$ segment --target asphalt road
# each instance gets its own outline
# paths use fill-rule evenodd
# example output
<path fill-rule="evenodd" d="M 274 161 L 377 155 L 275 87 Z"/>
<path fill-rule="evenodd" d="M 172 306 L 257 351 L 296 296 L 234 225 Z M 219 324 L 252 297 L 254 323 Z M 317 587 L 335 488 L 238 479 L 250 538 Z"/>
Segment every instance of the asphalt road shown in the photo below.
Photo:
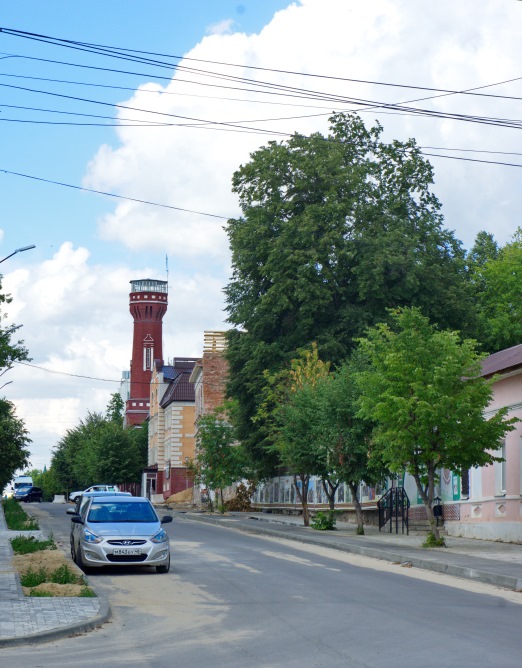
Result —
<path fill-rule="evenodd" d="M 19 647 L 1 650 L 0 663 L 18 668 L 136 666 L 151 668 L 320 667 L 408 667 L 457 666 L 461 667 L 520 666 L 522 647 L 522 606 L 493 595 L 482 594 L 382 570 L 371 560 L 360 562 L 370 567 L 354 566 L 344 554 L 323 548 L 302 549 L 297 545 L 192 521 L 180 514 L 171 525 L 164 525 L 171 536 L 173 562 L 170 574 L 156 574 L 154 570 L 130 571 L 121 568 L 88 576 L 97 591 L 108 597 L 113 613 L 112 621 L 85 635 L 32 647 Z M 38 515 L 43 529 L 50 529 L 57 540 L 67 543 L 69 521 L 63 505 L 33 504 L 27 509 Z"/>

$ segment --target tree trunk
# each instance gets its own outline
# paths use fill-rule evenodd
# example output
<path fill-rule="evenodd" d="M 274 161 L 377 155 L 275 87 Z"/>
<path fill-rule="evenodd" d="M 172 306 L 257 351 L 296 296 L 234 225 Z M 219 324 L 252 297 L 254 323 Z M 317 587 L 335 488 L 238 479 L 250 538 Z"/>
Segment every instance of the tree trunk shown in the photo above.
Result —
<path fill-rule="evenodd" d="M 357 523 L 357 535 L 364 535 L 364 521 L 362 507 L 359 500 L 358 495 L 358 486 L 351 482 L 348 482 L 348 485 L 351 492 L 356 513 Z"/>
<path fill-rule="evenodd" d="M 441 538 L 438 530 L 437 523 L 433 510 L 434 489 L 435 471 L 435 465 L 431 465 L 427 467 L 428 477 L 428 483 L 426 489 L 422 484 L 418 474 L 414 474 L 413 476 L 415 480 L 418 492 L 424 504 L 426 510 L 427 518 L 430 526 L 430 530 L 437 541 Z"/>
<path fill-rule="evenodd" d="M 322 479 L 322 485 L 328 500 L 329 509 L 332 513 L 335 509 L 335 494 L 339 486 L 340 482 L 338 480 L 335 484 L 329 479 Z"/>
<path fill-rule="evenodd" d="M 308 503 L 308 493 L 309 487 L 310 475 L 306 474 L 298 474 L 300 476 L 294 475 L 294 484 L 296 492 L 298 498 L 301 503 L 303 514 L 303 518 L 304 526 L 308 527 L 310 523 L 310 519 Z M 301 490 L 297 483 L 297 478 L 298 476 L 302 484 Z"/>

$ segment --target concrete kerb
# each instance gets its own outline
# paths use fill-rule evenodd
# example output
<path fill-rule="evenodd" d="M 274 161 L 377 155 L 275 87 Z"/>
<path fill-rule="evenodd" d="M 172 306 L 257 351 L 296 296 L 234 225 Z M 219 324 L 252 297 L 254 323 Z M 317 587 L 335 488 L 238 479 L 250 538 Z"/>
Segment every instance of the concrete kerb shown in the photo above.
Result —
<path fill-rule="evenodd" d="M 345 552 L 401 564 L 407 563 L 413 567 L 440 573 L 464 579 L 481 582 L 514 591 L 522 591 L 522 579 L 512 576 L 485 570 L 448 563 L 444 561 L 415 556 L 406 551 L 406 553 L 393 551 L 384 547 L 370 547 L 345 543 L 330 539 L 326 540 L 319 535 L 306 535 L 281 531 L 274 527 L 249 526 L 238 524 L 225 524 L 221 518 L 215 518 L 195 513 L 186 513 L 187 518 L 194 520 L 222 526 L 223 528 L 235 530 L 253 534 L 282 538 L 296 542 L 315 545 L 334 549 Z"/>
<path fill-rule="evenodd" d="M 100 596 L 95 587 L 89 581 L 88 585 L 96 594 L 96 600 L 99 604 L 99 610 L 87 619 L 59 624 L 51 628 L 28 634 L 0 637 L 0 647 L 16 646 L 49 642 L 57 639 L 87 632 L 100 626 L 111 618 L 111 609 L 108 601 L 104 596 Z M 19 535 L 32 535 L 38 538 L 50 537 L 40 530 L 32 531 L 11 531 L 6 528 L 3 510 L 0 505 L 0 540 L 6 549 L 8 564 L 6 570 L 14 575 L 18 596 L 17 600 L 5 601 L 6 605 L 17 605 L 29 607 L 28 611 L 23 611 L 22 614 L 31 614 L 31 609 L 27 604 L 31 602 L 45 600 L 49 606 L 55 601 L 58 606 L 65 600 L 70 601 L 75 598 L 50 597 L 43 599 L 34 599 L 24 596 L 19 575 L 11 566 L 13 554 L 10 538 Z M 32 614 L 43 614 L 37 612 L 33 610 Z M 62 550 L 68 558 L 68 553 Z M 78 600 L 93 600 L 84 598 Z"/>
<path fill-rule="evenodd" d="M 5 647 L 36 644 L 48 642 L 62 638 L 84 633 L 93 630 L 109 620 L 111 612 L 107 598 L 97 596 L 100 603 L 100 609 L 99 613 L 88 620 L 68 624 L 32 634 L 28 634 L 23 636 L 0 639 L 0 648 Z"/>

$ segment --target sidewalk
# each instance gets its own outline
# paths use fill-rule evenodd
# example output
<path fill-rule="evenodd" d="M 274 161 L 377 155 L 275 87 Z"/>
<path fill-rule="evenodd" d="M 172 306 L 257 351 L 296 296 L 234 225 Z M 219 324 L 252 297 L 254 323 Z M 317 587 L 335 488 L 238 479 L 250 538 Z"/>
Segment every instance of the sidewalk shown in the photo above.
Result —
<path fill-rule="evenodd" d="M 365 525 L 365 536 L 355 535 L 355 525 L 338 522 L 336 531 L 319 531 L 303 526 L 302 518 L 265 513 L 229 513 L 225 515 L 186 512 L 187 519 L 211 523 L 234 529 L 256 534 L 282 538 L 335 549 L 368 557 L 404 564 L 457 577 L 490 584 L 506 589 L 522 592 L 522 545 L 445 536 L 446 548 L 428 549 L 421 547 L 426 535 L 414 534 L 408 535 L 379 532 L 377 527 Z"/>
<path fill-rule="evenodd" d="M 93 629 L 108 619 L 110 612 L 107 600 L 103 598 L 89 598 L 63 597 L 41 598 L 24 597 L 19 578 L 12 566 L 13 553 L 9 539 L 19 535 L 33 535 L 39 538 L 46 538 L 40 531 L 26 532 L 7 530 L 3 509 L 0 503 L 0 647 L 43 642 Z"/>

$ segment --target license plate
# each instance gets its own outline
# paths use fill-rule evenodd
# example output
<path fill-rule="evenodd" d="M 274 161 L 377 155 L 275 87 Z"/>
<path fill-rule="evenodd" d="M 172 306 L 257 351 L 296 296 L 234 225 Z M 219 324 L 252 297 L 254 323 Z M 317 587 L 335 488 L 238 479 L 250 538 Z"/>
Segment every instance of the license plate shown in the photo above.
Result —
<path fill-rule="evenodd" d="M 141 555 L 141 549 L 139 548 L 114 548 L 113 550 L 113 554 L 116 555 Z"/>

